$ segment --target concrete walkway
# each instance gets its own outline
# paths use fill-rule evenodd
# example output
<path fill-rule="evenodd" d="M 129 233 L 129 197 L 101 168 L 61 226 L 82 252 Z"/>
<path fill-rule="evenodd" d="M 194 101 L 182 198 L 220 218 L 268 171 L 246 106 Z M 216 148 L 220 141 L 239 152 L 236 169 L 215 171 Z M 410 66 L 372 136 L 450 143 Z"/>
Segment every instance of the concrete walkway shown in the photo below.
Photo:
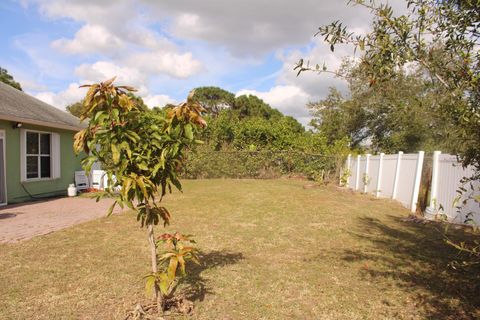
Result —
<path fill-rule="evenodd" d="M 93 199 L 81 197 L 73 198 L 60 198 L 38 201 L 0 207 L 0 243 L 11 242 L 16 242 L 29 239 L 39 235 L 44 235 L 62 229 L 84 222 L 105 216 L 107 211 L 113 200 L 105 199 L 98 202 Z M 119 207 L 116 207 L 115 212 L 120 212 Z"/>

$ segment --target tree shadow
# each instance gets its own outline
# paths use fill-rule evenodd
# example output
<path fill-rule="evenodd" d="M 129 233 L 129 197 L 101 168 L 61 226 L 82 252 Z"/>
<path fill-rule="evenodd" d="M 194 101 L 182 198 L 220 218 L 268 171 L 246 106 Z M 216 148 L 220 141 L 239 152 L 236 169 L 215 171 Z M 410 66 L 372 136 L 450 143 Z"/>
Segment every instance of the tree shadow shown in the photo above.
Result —
<path fill-rule="evenodd" d="M 200 265 L 192 264 L 187 267 L 188 269 L 187 275 L 182 281 L 185 286 L 184 292 L 188 300 L 195 301 L 203 301 L 206 294 L 214 294 L 213 289 L 208 285 L 208 281 L 201 275 L 205 271 L 237 263 L 245 258 L 241 252 L 230 252 L 222 250 L 222 251 L 199 252 Z"/>
<path fill-rule="evenodd" d="M 398 287 L 409 292 L 415 292 L 417 306 L 421 305 L 425 312 L 424 316 L 428 319 L 476 319 L 480 313 L 480 265 L 475 265 L 468 269 L 455 269 L 450 266 L 452 261 L 467 261 L 472 258 L 460 252 L 445 242 L 445 231 L 440 223 L 433 223 L 424 224 L 388 215 L 385 222 L 372 218 L 359 218 L 360 233 L 351 232 L 357 237 L 374 245 L 372 249 L 367 251 L 363 250 L 344 250 L 343 260 L 348 263 L 364 262 L 367 267 L 361 269 L 361 277 L 366 281 L 378 278 L 393 279 Z M 479 237 L 463 230 L 449 228 L 446 234 L 453 242 L 472 241 Z"/>
<path fill-rule="evenodd" d="M 0 220 L 5 219 L 16 217 L 18 213 L 0 213 Z"/>

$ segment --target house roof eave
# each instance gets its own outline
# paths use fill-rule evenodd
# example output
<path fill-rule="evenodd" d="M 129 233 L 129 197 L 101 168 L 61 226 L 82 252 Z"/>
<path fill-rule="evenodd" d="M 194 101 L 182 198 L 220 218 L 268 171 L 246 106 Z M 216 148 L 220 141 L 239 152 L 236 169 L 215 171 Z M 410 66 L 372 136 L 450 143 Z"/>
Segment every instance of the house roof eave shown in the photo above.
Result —
<path fill-rule="evenodd" d="M 24 123 L 29 124 L 42 126 L 54 128 L 67 130 L 74 131 L 79 131 L 83 129 L 84 128 L 79 121 L 79 126 L 73 126 L 66 124 L 57 123 L 49 122 L 38 120 L 19 117 L 8 115 L 0 114 L 0 119 L 8 121 Z"/>

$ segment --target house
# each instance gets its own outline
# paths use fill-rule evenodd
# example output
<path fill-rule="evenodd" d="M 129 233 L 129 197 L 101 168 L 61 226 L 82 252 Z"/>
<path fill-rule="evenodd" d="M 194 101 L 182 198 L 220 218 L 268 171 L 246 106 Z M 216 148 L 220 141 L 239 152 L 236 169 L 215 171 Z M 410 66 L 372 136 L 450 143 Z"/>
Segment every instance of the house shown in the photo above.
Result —
<path fill-rule="evenodd" d="M 0 82 L 0 204 L 14 203 L 46 197 L 66 194 L 67 186 L 74 181 L 75 170 L 81 170 L 80 156 L 76 156 L 73 150 L 73 138 L 75 133 L 83 128 L 77 118 L 37 99 L 25 93 Z"/>

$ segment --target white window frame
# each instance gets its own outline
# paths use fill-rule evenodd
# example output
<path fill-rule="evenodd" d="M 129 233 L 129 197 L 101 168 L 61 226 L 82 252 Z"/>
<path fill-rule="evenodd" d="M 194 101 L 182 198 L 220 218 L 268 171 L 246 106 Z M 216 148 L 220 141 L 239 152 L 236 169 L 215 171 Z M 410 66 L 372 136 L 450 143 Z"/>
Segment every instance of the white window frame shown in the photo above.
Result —
<path fill-rule="evenodd" d="M 60 157 L 59 134 L 54 132 L 42 131 L 38 130 L 26 129 L 21 129 L 21 133 L 20 137 L 21 141 L 21 150 L 20 154 L 21 160 L 21 181 L 25 182 L 42 181 L 54 180 L 60 178 Z M 38 133 L 40 138 L 40 134 L 50 134 L 50 153 L 48 157 L 50 157 L 50 177 L 41 177 L 41 158 L 42 158 L 40 142 L 39 140 L 39 154 L 27 154 L 26 150 L 27 138 L 27 133 L 29 132 Z M 39 176 L 35 178 L 27 178 L 27 156 L 38 156 L 38 170 Z M 53 138 L 55 135 L 59 136 L 55 139 Z M 43 155 L 44 158 L 48 155 Z"/>
<path fill-rule="evenodd" d="M 25 130 L 25 146 L 27 146 L 27 133 L 38 133 L 38 139 L 37 141 L 38 145 L 38 154 L 28 154 L 26 150 L 24 155 L 22 155 L 25 159 L 25 173 L 26 181 L 45 180 L 51 180 L 53 176 L 52 149 L 52 133 L 48 132 L 33 130 Z M 33 156 L 37 157 L 37 172 L 38 176 L 34 178 L 28 178 L 27 165 L 27 159 L 29 156 Z M 50 177 L 41 177 L 41 157 L 46 157 L 50 158 Z M 48 155 L 41 155 L 41 134 L 49 134 L 49 145 L 50 149 Z"/>

